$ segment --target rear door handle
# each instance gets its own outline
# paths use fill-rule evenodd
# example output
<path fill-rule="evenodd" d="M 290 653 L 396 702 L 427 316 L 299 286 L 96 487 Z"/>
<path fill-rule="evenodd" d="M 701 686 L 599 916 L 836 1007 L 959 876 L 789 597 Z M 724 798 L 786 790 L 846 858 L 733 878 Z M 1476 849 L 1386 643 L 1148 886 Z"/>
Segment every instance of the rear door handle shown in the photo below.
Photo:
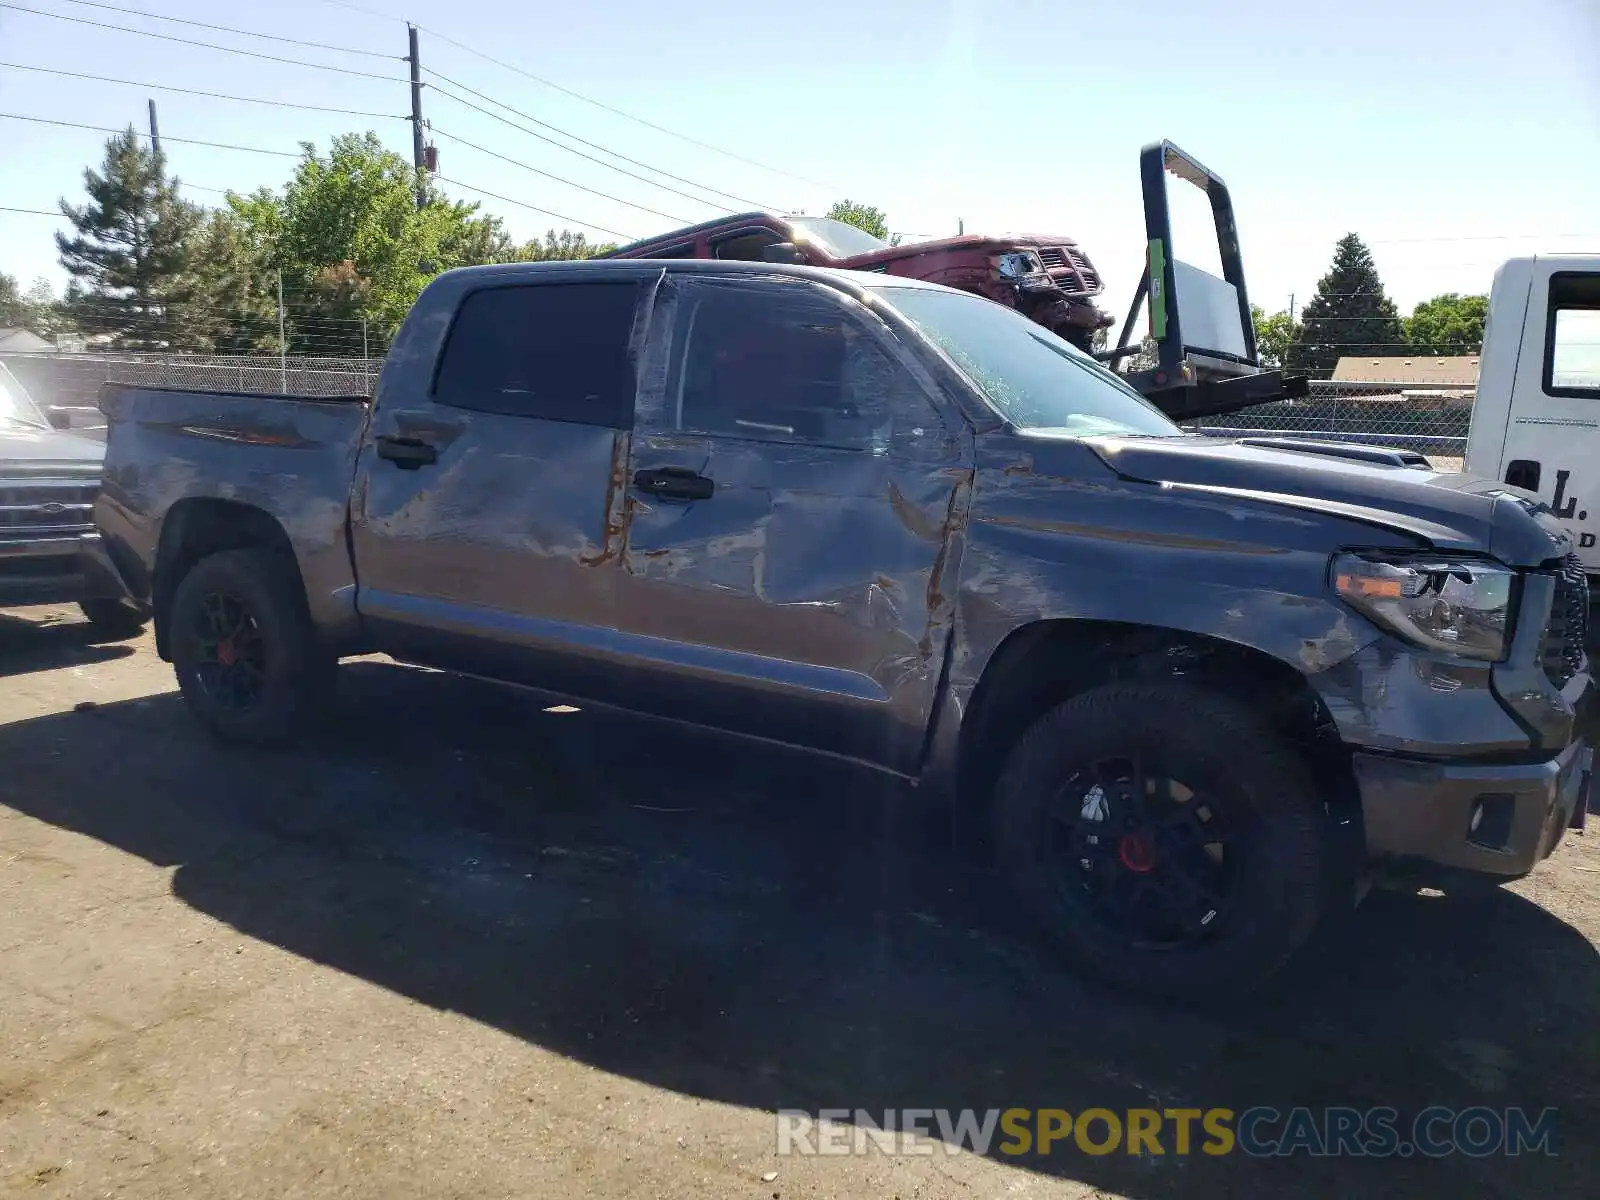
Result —
<path fill-rule="evenodd" d="M 640 491 L 667 499 L 696 500 L 709 499 L 714 495 L 715 482 L 687 468 L 665 467 L 638 470 L 633 477 L 633 485 Z"/>
<path fill-rule="evenodd" d="M 402 469 L 414 470 L 437 461 L 437 452 L 435 447 L 418 439 L 389 436 L 378 436 L 376 441 L 378 457 L 392 462 Z"/>

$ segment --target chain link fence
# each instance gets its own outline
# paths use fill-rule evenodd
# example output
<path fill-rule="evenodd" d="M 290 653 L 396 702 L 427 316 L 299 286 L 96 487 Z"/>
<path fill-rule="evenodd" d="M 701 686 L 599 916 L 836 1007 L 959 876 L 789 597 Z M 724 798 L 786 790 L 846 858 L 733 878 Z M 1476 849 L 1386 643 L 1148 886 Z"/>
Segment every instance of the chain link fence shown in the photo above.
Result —
<path fill-rule="evenodd" d="M 371 395 L 382 366 L 382 358 L 339 358 L 133 354 L 57 354 L 9 354 L 0 357 L 40 404 L 72 411 L 74 425 L 102 424 L 94 404 L 104 382 L 234 392 L 280 392 L 308 396 Z M 1223 436 L 1276 436 L 1341 440 L 1414 450 L 1425 455 L 1437 469 L 1458 470 L 1464 455 L 1473 399 L 1473 389 L 1415 382 L 1367 383 L 1313 381 L 1309 397 L 1263 405 L 1189 424 L 1194 431 Z"/>
<path fill-rule="evenodd" d="M 288 356 L 169 355 L 142 353 L 26 353 L 0 355 L 1 361 L 39 404 L 63 416 L 73 428 L 103 428 L 104 420 L 96 406 L 101 385 L 108 382 L 162 388 L 182 388 L 222 392 L 281 393 L 312 397 L 370 396 L 382 367 L 383 359 Z"/>
<path fill-rule="evenodd" d="M 1309 397 L 1250 408 L 1190 423 L 1195 431 L 1221 436 L 1274 436 L 1346 441 L 1410 450 L 1423 454 L 1437 470 L 1459 470 L 1465 455 L 1474 395 L 1474 389 L 1413 382 L 1366 383 L 1311 381 Z"/>

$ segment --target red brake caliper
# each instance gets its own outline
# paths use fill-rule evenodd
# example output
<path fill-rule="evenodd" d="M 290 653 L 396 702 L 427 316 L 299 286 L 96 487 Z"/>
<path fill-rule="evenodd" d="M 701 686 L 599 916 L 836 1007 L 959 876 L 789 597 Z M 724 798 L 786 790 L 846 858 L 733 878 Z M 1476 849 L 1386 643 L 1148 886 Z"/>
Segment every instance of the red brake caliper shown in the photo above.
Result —
<path fill-rule="evenodd" d="M 1155 865 L 1155 855 L 1153 846 L 1147 837 L 1138 833 L 1124 834 L 1119 840 L 1118 849 L 1119 860 L 1125 868 L 1136 873 L 1148 873 Z"/>

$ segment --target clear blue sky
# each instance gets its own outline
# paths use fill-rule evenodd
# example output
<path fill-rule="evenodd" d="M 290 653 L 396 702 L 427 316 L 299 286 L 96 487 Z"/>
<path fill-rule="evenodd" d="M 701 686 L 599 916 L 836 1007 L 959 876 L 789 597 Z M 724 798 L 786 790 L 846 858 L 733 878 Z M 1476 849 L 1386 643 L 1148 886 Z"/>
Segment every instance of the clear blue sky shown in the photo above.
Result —
<path fill-rule="evenodd" d="M 292 0 L 269 7 L 178 0 L 129 0 L 135 9 L 381 52 L 392 62 L 237 37 L 58 0 L 16 0 L 28 7 L 394 77 L 394 83 L 280 64 L 0 9 L 0 61 L 399 116 L 407 112 L 404 17 L 422 25 L 422 63 L 541 120 L 672 173 L 770 206 L 816 212 L 845 195 L 886 209 L 893 228 L 917 236 L 987 228 L 1073 235 L 1101 267 L 1120 311 L 1142 265 L 1137 148 L 1168 136 L 1226 177 L 1236 199 L 1252 299 L 1271 310 L 1310 295 L 1338 236 L 1353 229 L 1370 242 L 1389 292 L 1404 309 L 1439 291 L 1484 291 L 1500 259 L 1542 249 L 1600 250 L 1600 0 L 1349 0 L 1340 6 L 1152 0 L 1125 6 L 1040 0 L 878 0 L 776 6 L 717 0 L 594 0 L 573 6 L 473 0 L 426 6 L 407 0 Z M 410 154 L 408 124 L 207 99 L 0 67 L 0 111 L 105 126 L 144 125 L 146 96 L 156 97 L 170 161 L 186 184 L 217 189 L 280 185 L 293 159 L 178 144 L 178 136 L 286 151 L 352 129 L 375 129 L 395 150 Z M 438 128 L 442 175 L 608 228 L 639 236 L 715 215 L 716 209 L 602 169 L 430 92 L 425 112 Z M 52 210 L 58 197 L 81 198 L 81 169 L 100 158 L 104 135 L 6 120 L 0 205 Z M 0 212 L 0 271 L 60 283 L 47 217 Z M 821 183 L 800 182 L 664 135 L 472 56 L 435 32 L 674 130 Z M 449 132 L 564 178 L 670 215 L 658 217 L 544 178 L 450 141 Z M 1178 253 L 1206 265 L 1198 203 L 1179 214 Z M 520 237 L 562 224 L 493 199 L 484 201 Z M 193 190 L 191 199 L 216 204 L 218 192 Z"/>

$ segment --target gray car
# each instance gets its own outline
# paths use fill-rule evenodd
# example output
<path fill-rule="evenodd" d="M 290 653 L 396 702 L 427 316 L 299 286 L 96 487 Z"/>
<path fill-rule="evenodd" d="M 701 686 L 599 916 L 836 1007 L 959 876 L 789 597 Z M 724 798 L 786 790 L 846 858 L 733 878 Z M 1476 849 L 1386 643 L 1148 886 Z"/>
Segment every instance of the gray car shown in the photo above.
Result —
<path fill-rule="evenodd" d="M 106 557 L 93 521 L 93 507 L 100 483 L 104 446 L 88 437 L 54 430 L 30 395 L 4 364 L 0 364 L 0 607 L 76 602 L 101 637 L 114 638 L 134 636 L 147 621 L 147 612 L 128 595 Z"/>
<path fill-rule="evenodd" d="M 498 266 L 449 272 L 429 284 L 397 335 L 372 402 L 108 388 L 109 452 L 97 517 L 129 590 L 154 608 L 157 640 L 196 716 L 223 738 L 258 743 L 285 740 L 323 703 L 337 658 L 370 651 L 850 761 L 954 807 L 958 828 L 990 843 L 1028 913 L 1088 973 L 1139 990 L 1194 999 L 1257 982 L 1299 948 L 1330 904 L 1347 903 L 1370 871 L 1501 881 L 1529 872 L 1585 811 L 1591 754 L 1578 729 L 1592 689 L 1584 645 L 1588 599 L 1567 535 L 1536 498 L 1490 481 L 1432 472 L 1418 456 L 1368 447 L 1190 436 L 1094 361 L 1011 310 L 971 295 L 909 280 L 771 264 L 609 261 Z"/>

